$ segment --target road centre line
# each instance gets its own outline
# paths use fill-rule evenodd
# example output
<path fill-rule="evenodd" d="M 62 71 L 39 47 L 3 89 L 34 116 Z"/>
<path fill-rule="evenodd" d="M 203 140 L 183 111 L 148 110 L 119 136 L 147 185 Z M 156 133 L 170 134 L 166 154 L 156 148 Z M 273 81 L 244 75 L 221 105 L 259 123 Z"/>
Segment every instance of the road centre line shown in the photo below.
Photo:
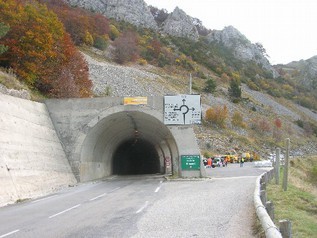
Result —
<path fill-rule="evenodd" d="M 0 238 L 3 238 L 18 232 L 21 230 L 15 230 L 13 231 L 12 231 L 8 233 L 1 235 Z"/>
<path fill-rule="evenodd" d="M 109 192 L 110 193 L 111 193 L 121 188 L 122 187 L 118 187 L 114 189 Z"/>
<path fill-rule="evenodd" d="M 103 197 L 109 193 L 104 193 L 100 195 L 93 198 L 89 199 L 89 201 L 93 201 L 99 198 Z M 114 189 L 109 192 L 110 193 L 111 193 L 121 188 L 119 187 L 118 187 Z"/>
<path fill-rule="evenodd" d="M 108 193 L 104 193 L 100 195 L 93 198 L 89 199 L 89 201 L 93 201 L 106 195 Z"/>
<path fill-rule="evenodd" d="M 74 209 L 80 206 L 82 204 L 77 204 L 79 205 L 74 206 L 63 211 L 55 214 L 49 217 L 49 219 L 50 219 L 57 216 L 69 211 Z"/>
<path fill-rule="evenodd" d="M 144 205 L 144 207 L 143 205 L 140 209 L 136 211 L 136 215 L 137 214 L 141 212 L 147 207 L 149 202 L 147 200 Z"/>

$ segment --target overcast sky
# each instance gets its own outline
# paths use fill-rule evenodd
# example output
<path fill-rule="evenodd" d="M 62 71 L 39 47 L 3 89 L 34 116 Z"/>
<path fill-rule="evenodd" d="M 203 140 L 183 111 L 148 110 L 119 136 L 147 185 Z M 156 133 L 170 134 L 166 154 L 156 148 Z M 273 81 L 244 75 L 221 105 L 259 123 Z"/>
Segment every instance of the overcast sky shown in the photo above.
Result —
<path fill-rule="evenodd" d="M 222 30 L 225 26 L 232 25 L 248 38 L 253 43 L 258 42 L 262 44 L 270 57 L 269 59 L 272 64 L 276 64 L 281 63 L 285 64 L 290 62 L 308 58 L 317 55 L 317 0 L 144 0 L 149 5 L 155 6 L 160 9 L 164 8 L 170 13 L 177 6 L 191 16 L 200 19 L 205 27 L 211 29 Z"/>

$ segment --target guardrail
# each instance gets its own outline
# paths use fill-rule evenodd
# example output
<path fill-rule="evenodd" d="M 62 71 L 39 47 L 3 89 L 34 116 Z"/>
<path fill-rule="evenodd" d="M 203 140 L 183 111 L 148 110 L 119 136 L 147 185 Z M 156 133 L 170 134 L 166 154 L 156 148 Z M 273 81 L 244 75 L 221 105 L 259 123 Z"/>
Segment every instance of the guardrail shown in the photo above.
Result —
<path fill-rule="evenodd" d="M 274 169 L 271 170 L 266 172 L 259 176 L 256 181 L 256 185 L 254 193 L 254 204 L 258 218 L 259 219 L 266 236 L 266 238 L 283 238 L 283 237 L 278 227 L 277 228 L 273 221 L 271 217 L 274 217 L 274 212 L 271 208 L 272 208 L 272 204 L 271 202 L 267 202 L 266 192 L 265 187 L 266 189 L 266 184 L 269 180 L 273 178 L 274 170 Z"/>

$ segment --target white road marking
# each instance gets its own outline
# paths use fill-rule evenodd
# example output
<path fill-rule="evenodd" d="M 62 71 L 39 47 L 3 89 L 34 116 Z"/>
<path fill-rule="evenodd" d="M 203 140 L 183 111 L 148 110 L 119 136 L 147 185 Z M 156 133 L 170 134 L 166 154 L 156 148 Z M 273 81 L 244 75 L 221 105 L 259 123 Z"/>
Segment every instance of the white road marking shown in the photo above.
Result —
<path fill-rule="evenodd" d="M 110 191 L 110 193 L 111 193 L 121 188 L 119 187 L 116 188 Z"/>
<path fill-rule="evenodd" d="M 50 219 L 57 216 L 69 211 L 76 208 L 80 206 L 82 204 L 78 204 L 78 205 L 72 207 L 61 212 L 55 214 L 49 217 L 49 219 Z"/>
<path fill-rule="evenodd" d="M 162 185 L 163 181 L 160 181 L 160 186 L 159 186 L 156 188 L 155 193 L 157 193 L 160 189 Z"/>
<path fill-rule="evenodd" d="M 1 235 L 0 238 L 3 238 L 18 232 L 21 230 L 14 230 L 14 231 Z"/>
<path fill-rule="evenodd" d="M 49 199 L 57 196 L 58 195 L 55 195 L 51 196 L 40 199 L 33 201 L 30 203 L 35 203 L 41 201 Z"/>
<path fill-rule="evenodd" d="M 144 206 L 142 206 L 137 212 L 136 210 L 136 214 L 140 213 L 141 212 L 147 207 L 149 202 L 147 201 L 146 201 Z"/>
<path fill-rule="evenodd" d="M 97 199 L 105 196 L 106 194 L 107 196 L 107 193 L 103 193 L 103 194 L 97 196 L 93 198 L 89 199 L 89 201 L 93 201 Z M 109 192 L 110 193 L 111 193 L 121 188 L 119 187 L 118 187 L 114 189 Z"/>
<path fill-rule="evenodd" d="M 89 201 L 93 201 L 106 195 L 108 193 L 104 193 L 100 195 L 90 199 Z"/>

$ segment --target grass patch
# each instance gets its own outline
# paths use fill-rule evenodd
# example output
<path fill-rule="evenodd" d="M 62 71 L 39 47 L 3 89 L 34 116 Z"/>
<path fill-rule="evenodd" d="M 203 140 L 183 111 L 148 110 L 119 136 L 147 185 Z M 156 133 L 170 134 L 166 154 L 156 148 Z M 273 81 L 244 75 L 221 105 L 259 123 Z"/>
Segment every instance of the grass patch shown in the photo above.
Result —
<path fill-rule="evenodd" d="M 27 87 L 20 82 L 19 81 L 16 77 L 12 71 L 7 71 L 7 72 L 3 69 L 0 68 L 0 83 L 7 87 L 9 89 L 17 89 L 15 90 L 27 89 Z"/>
<path fill-rule="evenodd" d="M 275 218 L 274 222 L 278 227 L 279 220 L 288 219 L 292 222 L 292 231 L 293 237 L 298 237 L 305 238 L 316 237 L 317 231 L 317 195 L 312 191 L 313 187 L 316 187 L 316 183 L 311 183 L 311 175 L 314 170 L 313 164 L 317 161 L 317 157 L 307 157 L 305 158 L 299 158 L 292 160 L 291 166 L 289 172 L 289 179 L 287 191 L 284 191 L 282 187 L 283 173 L 281 171 L 280 181 L 280 185 L 275 185 L 275 180 L 272 180 L 267 187 L 268 200 L 273 201 L 275 209 Z M 306 174 L 307 176 L 302 176 Z"/>

